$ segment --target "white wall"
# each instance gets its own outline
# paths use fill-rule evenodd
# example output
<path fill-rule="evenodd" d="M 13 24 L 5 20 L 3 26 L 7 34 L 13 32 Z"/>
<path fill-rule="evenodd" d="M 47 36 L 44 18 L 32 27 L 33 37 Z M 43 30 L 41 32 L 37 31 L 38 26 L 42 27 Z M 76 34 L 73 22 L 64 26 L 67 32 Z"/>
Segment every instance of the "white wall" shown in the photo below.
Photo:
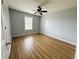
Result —
<path fill-rule="evenodd" d="M 38 16 L 36 16 L 26 13 L 15 10 L 10 9 L 10 13 L 11 25 L 11 30 L 12 36 L 21 35 L 23 35 L 31 33 L 39 33 L 40 31 L 40 17 Z M 33 30 L 25 30 L 25 21 L 24 23 L 25 19 L 24 20 L 25 15 L 27 17 L 32 17 L 33 19 Z"/>
<path fill-rule="evenodd" d="M 75 6 L 74 8 L 72 8 L 60 11 L 48 14 L 41 17 L 41 25 L 40 23 L 41 30 L 40 28 L 41 32 L 42 33 L 43 33 L 52 37 L 55 37 L 60 39 L 60 38 L 64 40 L 69 42 L 74 43 L 76 44 L 77 36 L 77 10 Z"/>

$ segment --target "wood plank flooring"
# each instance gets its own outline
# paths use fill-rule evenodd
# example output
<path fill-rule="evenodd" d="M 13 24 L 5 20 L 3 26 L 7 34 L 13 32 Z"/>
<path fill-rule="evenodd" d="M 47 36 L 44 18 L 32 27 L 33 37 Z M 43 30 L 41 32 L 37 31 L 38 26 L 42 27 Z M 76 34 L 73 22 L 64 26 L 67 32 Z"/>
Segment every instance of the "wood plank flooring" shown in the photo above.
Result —
<path fill-rule="evenodd" d="M 31 34 L 33 35 L 28 35 L 22 36 L 14 37 L 12 41 L 11 53 L 10 54 L 10 59 L 74 59 L 75 52 L 75 48 L 77 48 L 73 45 L 60 41 L 54 38 L 51 38 L 41 34 Z"/>

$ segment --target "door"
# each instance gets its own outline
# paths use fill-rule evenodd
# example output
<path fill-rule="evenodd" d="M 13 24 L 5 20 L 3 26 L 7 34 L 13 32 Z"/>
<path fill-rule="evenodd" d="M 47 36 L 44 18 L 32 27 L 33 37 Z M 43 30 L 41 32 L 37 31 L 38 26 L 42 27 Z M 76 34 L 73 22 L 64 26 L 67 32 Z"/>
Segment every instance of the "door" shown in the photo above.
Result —
<path fill-rule="evenodd" d="M 8 47 L 7 43 L 11 43 L 11 36 L 10 31 L 10 27 L 9 14 L 7 2 L 6 0 L 3 0 L 1 8 L 1 59 L 9 59 L 9 57 L 10 51 L 9 53 L 10 49 L 10 46 Z"/>
<path fill-rule="evenodd" d="M 5 35 L 4 24 L 3 13 L 1 13 L 1 59 L 7 59 L 7 55 L 6 50 L 7 52 L 6 46 Z"/>
<path fill-rule="evenodd" d="M 1 59 L 9 59 L 10 49 L 11 47 L 10 43 L 7 42 L 7 38 L 8 40 L 7 35 L 7 30 L 6 23 L 3 11 L 2 10 L 1 17 Z"/>

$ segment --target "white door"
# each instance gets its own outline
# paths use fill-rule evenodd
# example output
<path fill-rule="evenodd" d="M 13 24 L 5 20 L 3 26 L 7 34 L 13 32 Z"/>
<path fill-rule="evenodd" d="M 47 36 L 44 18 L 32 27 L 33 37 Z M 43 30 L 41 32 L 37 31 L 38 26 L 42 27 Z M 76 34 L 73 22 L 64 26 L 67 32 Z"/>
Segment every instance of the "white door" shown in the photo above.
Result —
<path fill-rule="evenodd" d="M 11 42 L 11 36 L 10 31 L 10 27 L 9 14 L 8 10 L 7 1 L 5 0 L 3 0 L 3 3 L 1 9 L 1 33 L 2 31 L 1 40 L 1 59 L 9 59 L 9 50 L 10 52 L 9 48 L 11 47 L 6 46 L 6 44 Z"/>
<path fill-rule="evenodd" d="M 4 23 L 3 12 L 1 15 L 1 59 L 7 59 L 7 51 L 6 46 L 6 42 L 5 37 L 6 39 L 5 34 Z"/>
<path fill-rule="evenodd" d="M 5 17 L 3 12 L 2 10 L 1 17 L 1 59 L 9 59 L 9 57 L 11 45 L 7 46 L 6 44 L 8 43 L 7 40 L 8 40 L 7 35 L 8 34 L 6 24 Z"/>

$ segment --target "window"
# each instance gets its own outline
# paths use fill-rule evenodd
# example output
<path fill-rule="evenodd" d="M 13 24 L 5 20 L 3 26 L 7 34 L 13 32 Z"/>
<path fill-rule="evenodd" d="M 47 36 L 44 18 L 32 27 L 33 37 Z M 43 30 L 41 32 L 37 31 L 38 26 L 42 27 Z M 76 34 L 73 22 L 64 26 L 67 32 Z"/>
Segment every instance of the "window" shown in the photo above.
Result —
<path fill-rule="evenodd" d="M 26 17 L 25 15 L 25 30 L 32 30 L 32 17 Z"/>

